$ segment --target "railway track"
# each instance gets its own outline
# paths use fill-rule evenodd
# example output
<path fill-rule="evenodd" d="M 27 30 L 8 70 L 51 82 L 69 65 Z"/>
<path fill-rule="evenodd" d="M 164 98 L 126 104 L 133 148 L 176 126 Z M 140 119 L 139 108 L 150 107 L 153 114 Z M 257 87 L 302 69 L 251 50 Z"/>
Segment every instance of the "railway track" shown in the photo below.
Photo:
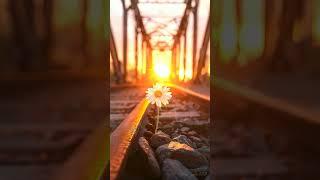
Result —
<path fill-rule="evenodd" d="M 254 91 L 228 82 L 218 78 L 217 77 L 214 94 L 215 99 L 213 112 L 215 117 L 213 125 L 213 130 L 211 134 L 212 140 L 211 156 L 214 164 L 212 168 L 216 179 L 226 180 L 241 179 L 270 180 L 320 179 L 320 174 L 318 170 L 320 147 L 314 138 L 320 136 L 320 126 L 312 120 L 297 115 L 296 108 L 288 108 L 289 106 L 281 106 L 282 102 Z"/>
<path fill-rule="evenodd" d="M 144 97 L 145 95 L 145 88 L 133 88 L 120 86 L 118 87 L 114 87 L 111 89 L 110 98 L 110 126 L 111 132 L 121 123 L 136 106 Z"/>
<path fill-rule="evenodd" d="M 172 164 L 163 161 L 160 157 L 164 154 L 158 150 L 161 144 L 164 146 L 188 144 L 188 147 L 192 148 L 195 154 L 203 158 L 201 167 L 197 169 L 197 164 L 193 164 L 182 158 L 170 156 L 169 159 L 177 159 L 184 163 L 182 166 L 184 171 L 191 174 L 195 179 L 201 179 L 208 178 L 210 149 L 209 134 L 209 126 L 210 120 L 209 113 L 210 101 L 209 97 L 204 96 L 170 84 L 173 92 L 173 97 L 170 103 L 167 107 L 161 109 L 160 114 L 159 130 L 162 132 L 154 134 L 155 107 L 151 105 L 144 99 L 146 87 L 138 89 L 139 95 L 134 96 L 141 98 L 140 102 L 134 108 L 111 134 L 110 167 L 110 179 L 158 179 L 167 175 L 171 172 L 166 172 L 165 167 Z M 148 163 L 148 151 L 153 148 L 152 153 L 157 160 L 152 161 L 160 166 L 154 171 L 149 169 Z M 166 136 L 167 141 L 157 145 L 156 141 L 153 141 L 158 134 Z M 129 90 L 123 92 L 131 92 L 135 94 L 135 91 Z M 145 148 L 146 142 L 149 146 Z M 187 139 L 185 142 L 181 139 Z M 113 112 L 119 112 L 117 110 Z"/>

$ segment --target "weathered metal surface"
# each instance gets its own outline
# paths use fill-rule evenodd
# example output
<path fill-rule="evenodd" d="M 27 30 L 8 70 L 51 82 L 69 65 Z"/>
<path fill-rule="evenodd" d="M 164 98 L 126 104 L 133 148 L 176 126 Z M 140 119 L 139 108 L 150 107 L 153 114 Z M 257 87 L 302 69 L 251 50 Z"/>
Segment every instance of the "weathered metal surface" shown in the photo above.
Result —
<path fill-rule="evenodd" d="M 149 104 L 147 100 L 143 99 L 136 107 L 120 125 L 113 131 L 111 135 L 110 154 L 110 180 L 114 180 L 120 177 L 121 171 L 125 164 L 128 152 L 130 147 L 132 143 L 135 139 L 139 130 L 139 128 L 145 113 Z"/>
<path fill-rule="evenodd" d="M 204 101 L 202 102 L 210 103 L 210 97 L 199 93 L 193 91 L 186 88 L 184 88 L 180 86 L 170 83 L 167 83 L 169 84 L 165 84 L 168 86 L 179 91 L 181 92 L 179 93 L 184 93 L 188 94 L 188 95 L 198 99 L 199 100 Z"/>
<path fill-rule="evenodd" d="M 199 81 L 199 78 L 201 74 L 201 72 L 205 64 L 206 56 L 209 44 L 211 32 L 210 29 L 211 23 L 210 15 L 209 18 L 207 22 L 206 29 L 204 37 L 200 51 L 199 57 L 197 70 L 195 78 L 195 81 Z"/>

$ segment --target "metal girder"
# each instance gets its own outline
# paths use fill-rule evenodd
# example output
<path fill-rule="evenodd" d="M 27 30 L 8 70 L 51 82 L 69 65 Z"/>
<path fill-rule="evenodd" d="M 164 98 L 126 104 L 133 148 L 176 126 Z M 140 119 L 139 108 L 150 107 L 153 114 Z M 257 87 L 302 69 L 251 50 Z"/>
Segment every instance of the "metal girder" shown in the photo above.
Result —
<path fill-rule="evenodd" d="M 173 45 L 174 47 L 176 43 L 177 44 L 180 39 L 181 35 L 183 35 L 183 33 L 185 33 L 188 22 L 188 18 L 192 7 L 191 4 L 192 0 L 186 0 L 186 8 L 183 16 L 180 23 L 177 34 L 175 36 Z"/>
<path fill-rule="evenodd" d="M 185 53 L 187 53 L 186 48 L 187 50 L 187 33 L 185 32 L 183 36 L 184 46 L 183 51 L 184 49 L 183 54 L 184 54 L 183 59 L 183 69 L 184 69 L 183 73 L 184 71 L 183 76 L 183 81 L 186 77 L 185 78 L 186 74 L 186 58 L 187 54 Z"/>
<path fill-rule="evenodd" d="M 111 56 L 113 60 L 113 66 L 114 72 L 116 76 L 116 82 L 120 82 L 121 80 L 121 64 L 119 60 L 117 51 L 116 46 L 114 39 L 113 34 L 111 30 L 112 29 L 109 29 L 110 37 L 110 50 Z"/>
<path fill-rule="evenodd" d="M 138 37 L 139 33 L 138 28 L 136 25 L 135 32 L 135 48 L 134 46 L 135 50 L 135 78 L 137 81 L 138 77 L 138 52 L 139 54 L 138 49 Z"/>
<path fill-rule="evenodd" d="M 134 12 L 135 17 L 137 25 L 139 28 L 144 38 L 144 39 L 148 40 L 146 42 L 151 46 L 150 42 L 149 41 L 150 38 L 146 31 L 146 30 L 144 26 L 141 14 L 139 9 L 137 5 L 138 4 L 138 0 L 131 0 L 131 8 Z"/>
<path fill-rule="evenodd" d="M 201 46 L 199 57 L 197 70 L 195 78 L 195 82 L 199 82 L 199 78 L 201 74 L 202 68 L 204 67 L 205 63 L 206 54 L 208 47 L 210 39 L 210 22 L 211 16 L 209 15 L 208 21 L 206 27 L 205 35 L 203 40 L 202 47 Z"/>
<path fill-rule="evenodd" d="M 194 19 L 193 24 L 193 49 L 192 66 L 192 73 L 193 71 L 192 75 L 193 77 L 196 75 L 194 75 L 196 64 L 197 50 L 198 42 L 197 44 L 198 40 L 198 12 L 199 0 L 195 0 L 195 4 L 193 8 L 193 15 Z"/>
<path fill-rule="evenodd" d="M 171 75 L 173 79 L 176 79 L 176 69 L 177 55 L 177 47 L 175 47 L 177 46 L 173 47 L 172 51 L 172 55 L 171 58 L 172 56 L 171 69 Z"/>
<path fill-rule="evenodd" d="M 123 8 L 123 80 L 126 81 L 127 71 L 127 41 L 128 40 L 127 36 L 128 32 L 127 34 L 128 26 L 128 11 L 125 5 L 125 1 L 123 0 L 122 0 Z"/>
<path fill-rule="evenodd" d="M 160 29 L 164 29 L 165 31 L 165 29 L 169 24 L 173 22 L 177 23 L 176 20 L 177 22 L 177 18 L 173 18 L 171 19 L 165 23 L 161 23 L 157 22 L 156 23 L 160 24 L 152 30 L 149 34 L 152 34 L 159 31 Z M 152 18 L 151 19 L 152 21 Z"/>

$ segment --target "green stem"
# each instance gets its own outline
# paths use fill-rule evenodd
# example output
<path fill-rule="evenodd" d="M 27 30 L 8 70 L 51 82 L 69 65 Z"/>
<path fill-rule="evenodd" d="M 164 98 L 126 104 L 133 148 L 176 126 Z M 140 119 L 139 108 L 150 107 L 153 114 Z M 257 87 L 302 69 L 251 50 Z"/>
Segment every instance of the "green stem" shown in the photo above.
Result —
<path fill-rule="evenodd" d="M 161 108 L 157 107 L 157 118 L 156 123 L 155 134 L 157 132 L 159 120 L 159 113 L 160 109 Z"/>

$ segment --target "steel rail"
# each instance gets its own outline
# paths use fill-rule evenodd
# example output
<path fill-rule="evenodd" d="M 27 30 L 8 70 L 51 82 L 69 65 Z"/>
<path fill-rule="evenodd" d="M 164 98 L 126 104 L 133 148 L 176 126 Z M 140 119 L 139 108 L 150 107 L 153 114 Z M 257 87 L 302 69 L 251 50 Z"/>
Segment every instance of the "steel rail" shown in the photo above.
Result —
<path fill-rule="evenodd" d="M 144 98 L 134 109 L 128 116 L 114 131 L 111 135 L 110 154 L 110 179 L 113 180 L 119 179 L 126 162 L 126 160 L 132 144 L 136 139 L 138 134 L 147 109 L 150 103 Z"/>
<path fill-rule="evenodd" d="M 183 93 L 187 94 L 192 97 L 202 101 L 202 102 L 209 103 L 210 103 L 210 96 L 204 95 L 191 90 L 171 83 L 167 83 L 166 85 L 170 87 Z"/>

